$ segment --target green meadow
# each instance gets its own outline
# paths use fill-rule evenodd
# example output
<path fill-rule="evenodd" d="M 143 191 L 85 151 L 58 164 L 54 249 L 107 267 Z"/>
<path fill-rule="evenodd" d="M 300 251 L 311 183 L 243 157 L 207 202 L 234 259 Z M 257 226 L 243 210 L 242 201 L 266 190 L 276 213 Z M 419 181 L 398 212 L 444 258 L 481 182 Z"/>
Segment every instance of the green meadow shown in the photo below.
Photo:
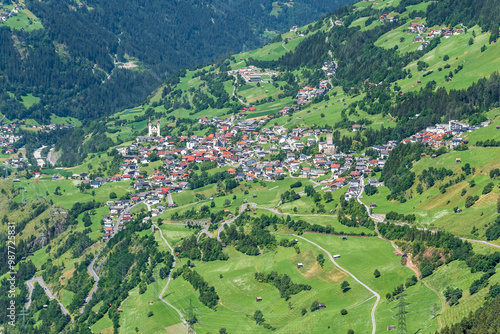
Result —
<path fill-rule="evenodd" d="M 322 246 L 333 255 L 337 253 L 341 257 L 336 260 L 338 264 L 350 272 L 359 279 L 381 295 L 381 302 L 377 309 L 375 314 L 377 321 L 377 332 L 385 331 L 386 326 L 397 325 L 396 311 L 394 307 L 398 306 L 396 301 L 387 301 L 385 297 L 386 293 L 390 293 L 399 285 L 405 283 L 407 278 L 415 274 L 408 268 L 401 265 L 401 258 L 393 253 L 394 249 L 389 242 L 375 237 L 367 238 L 356 238 L 350 237 L 346 240 L 336 237 L 314 234 L 304 234 L 306 238 Z M 437 321 L 429 316 L 429 311 L 434 303 L 439 303 L 439 298 L 434 292 L 419 283 L 405 291 L 408 295 L 407 302 L 411 303 L 408 308 L 409 312 L 406 316 L 409 332 L 421 331 L 423 333 L 433 333 L 437 328 Z M 381 275 L 378 279 L 373 274 L 376 268 L 380 271 Z M 373 305 L 374 299 L 369 302 Z"/>
<path fill-rule="evenodd" d="M 372 212 L 377 214 L 381 213 L 385 214 L 391 211 L 407 214 L 416 214 L 417 226 L 435 229 L 445 229 L 459 236 L 472 238 L 484 236 L 485 225 L 489 223 L 496 212 L 496 199 L 500 193 L 500 189 L 496 186 L 498 182 L 489 178 L 489 170 L 500 167 L 500 148 L 470 148 L 469 150 L 442 155 L 436 158 L 426 156 L 414 163 L 413 170 L 417 176 L 430 167 L 451 169 L 455 174 L 441 181 L 436 181 L 436 184 L 419 195 L 416 190 L 419 182 L 417 178 L 409 192 L 412 196 L 404 203 L 386 200 L 391 190 L 385 187 L 379 187 L 377 194 L 370 196 L 363 194 L 362 200 L 365 204 L 376 203 L 377 207 L 372 209 Z M 466 180 L 453 185 L 447 188 L 445 193 L 439 192 L 439 187 L 462 173 L 461 169 L 466 163 L 475 168 L 475 173 L 468 176 Z M 471 207 L 465 209 L 465 200 L 468 195 L 479 196 L 479 200 Z M 495 185 L 491 193 L 484 195 L 482 193 L 484 186 L 492 181 Z M 479 230 L 479 235 L 472 235 L 473 226 Z M 458 207 L 463 211 L 460 213 L 454 213 L 454 207 Z M 469 181 L 475 181 L 475 186 L 470 188 Z M 455 158 L 460 158 L 462 163 L 455 163 Z M 462 196 L 462 189 L 466 189 L 466 194 Z"/>

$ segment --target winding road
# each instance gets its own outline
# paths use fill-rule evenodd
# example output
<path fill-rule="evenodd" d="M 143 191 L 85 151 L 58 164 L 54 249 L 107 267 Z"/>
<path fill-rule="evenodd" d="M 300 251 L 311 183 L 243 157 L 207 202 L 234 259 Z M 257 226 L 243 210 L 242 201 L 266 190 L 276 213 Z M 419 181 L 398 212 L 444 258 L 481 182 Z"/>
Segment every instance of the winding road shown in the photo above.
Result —
<path fill-rule="evenodd" d="M 85 309 L 86 305 L 90 302 L 97 290 L 99 280 L 99 276 L 97 274 L 94 269 L 95 263 L 105 246 L 99 251 L 90 264 L 89 263 L 88 270 L 89 274 L 93 277 L 94 281 L 94 285 L 89 295 L 85 299 L 85 303 L 80 310 L 80 314 L 83 314 Z M 136 203 L 130 207 L 122 211 L 118 218 L 114 228 L 113 234 L 108 240 L 112 238 L 117 234 L 119 226 L 122 221 L 125 214 L 130 214 L 129 210 L 141 203 L 143 203 L 143 201 Z M 147 203 L 148 208 L 149 210 L 149 206 Z"/>
<path fill-rule="evenodd" d="M 226 225 L 228 226 L 236 220 L 245 210 L 248 205 L 254 209 L 258 209 L 267 210 L 277 215 L 282 215 L 300 217 L 325 217 L 334 218 L 338 216 L 334 215 L 311 214 L 295 214 L 283 213 L 276 210 L 276 209 L 264 207 L 259 207 L 256 203 L 253 202 L 249 203 L 245 203 L 240 206 L 239 214 L 221 224 L 217 231 L 217 239 L 220 243 L 221 240 L 219 236 L 222 231 Z"/>
<path fill-rule="evenodd" d="M 31 303 L 32 294 L 34 289 L 34 284 L 32 283 L 36 282 L 43 288 L 45 293 L 51 301 L 52 300 L 56 299 L 46 285 L 42 277 L 36 277 L 27 281 L 26 283 L 28 287 L 29 296 L 28 297 L 28 301 L 25 305 L 25 309 L 27 309 L 30 307 Z M 70 314 L 64 306 L 58 301 L 57 301 L 60 307 L 63 314 L 66 315 L 70 315 L 71 318 Z M 73 319 L 71 319 L 71 322 L 73 322 Z"/>
<path fill-rule="evenodd" d="M 374 220 L 377 223 L 385 223 L 384 219 L 380 218 L 381 217 L 376 217 L 370 213 L 370 208 L 366 205 L 359 199 L 364 190 L 364 185 L 363 178 L 361 178 L 361 190 L 357 197 L 356 198 L 357 201 L 364 206 L 370 218 Z M 500 245 L 498 245 L 482 240 L 472 239 L 460 237 L 457 237 L 464 241 L 480 243 L 491 247 L 498 248 L 500 249 Z M 430 231 L 431 233 L 435 233 L 438 231 L 428 229 L 426 228 L 414 227 L 418 230 L 426 231 Z M 396 225 L 405 225 L 412 226 L 412 225 L 405 223 L 396 223 Z M 376 229 L 376 230 L 378 234 L 378 229 Z"/>
<path fill-rule="evenodd" d="M 233 90 L 233 97 L 235 97 L 238 101 L 246 106 L 249 106 L 250 104 L 241 100 L 237 94 L 236 89 L 237 91 L 238 79 L 237 75 L 235 75 L 235 80 Z"/>
<path fill-rule="evenodd" d="M 162 231 L 156 224 L 152 224 L 156 227 L 157 227 L 162 239 L 163 239 L 168 248 L 170 249 L 172 256 L 174 256 L 174 260 L 172 266 L 171 272 L 169 273 L 167 281 L 159 296 L 159 299 L 165 303 L 168 306 L 175 310 L 178 314 L 180 318 L 183 323 L 191 332 L 195 333 L 194 331 L 189 325 L 186 321 L 179 309 L 178 309 L 174 306 L 168 302 L 162 297 L 167 289 L 171 281 L 171 277 L 170 273 L 172 272 L 175 267 L 176 263 L 176 259 L 174 254 L 174 250 L 163 235 Z"/>
<path fill-rule="evenodd" d="M 296 237 L 302 239 L 307 242 L 308 242 L 317 247 L 321 250 L 327 254 L 331 262 L 337 267 L 349 275 L 357 282 L 364 287 L 376 297 L 376 301 L 373 307 L 371 312 L 372 328 L 372 334 L 376 334 L 376 327 L 375 312 L 378 305 L 380 301 L 380 295 L 365 284 L 362 282 L 351 273 L 336 263 L 336 262 L 331 254 L 325 249 L 319 245 L 301 236 L 299 236 L 294 234 L 292 235 Z"/>

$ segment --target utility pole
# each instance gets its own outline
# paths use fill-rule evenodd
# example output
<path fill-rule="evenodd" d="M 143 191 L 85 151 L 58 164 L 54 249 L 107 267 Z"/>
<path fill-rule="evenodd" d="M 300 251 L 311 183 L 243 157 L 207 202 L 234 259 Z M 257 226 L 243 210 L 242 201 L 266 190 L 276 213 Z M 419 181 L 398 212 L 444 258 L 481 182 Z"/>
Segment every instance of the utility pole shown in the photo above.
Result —
<path fill-rule="evenodd" d="M 398 306 L 394 307 L 399 309 L 397 314 L 396 315 L 398 318 L 397 334 L 407 334 L 406 317 L 404 316 L 408 313 L 406 310 L 406 306 L 410 304 L 405 302 L 405 297 L 407 296 L 403 293 L 398 297 L 399 301 Z"/>
<path fill-rule="evenodd" d="M 186 310 L 188 311 L 187 322 L 189 325 L 190 326 L 197 322 L 197 319 L 195 314 L 194 313 L 194 308 L 195 308 L 192 304 L 192 300 L 190 297 L 189 304 L 189 308 Z"/>

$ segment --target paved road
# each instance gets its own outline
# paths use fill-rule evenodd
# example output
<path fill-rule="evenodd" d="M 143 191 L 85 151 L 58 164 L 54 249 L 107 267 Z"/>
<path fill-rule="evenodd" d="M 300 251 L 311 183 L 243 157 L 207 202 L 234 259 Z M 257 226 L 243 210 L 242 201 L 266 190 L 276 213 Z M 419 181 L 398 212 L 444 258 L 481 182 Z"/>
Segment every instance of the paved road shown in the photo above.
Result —
<path fill-rule="evenodd" d="M 277 215 L 283 215 L 301 217 L 327 217 L 332 218 L 337 217 L 336 215 L 320 214 L 293 214 L 280 212 L 275 209 L 271 208 L 264 207 L 260 207 L 255 203 L 248 203 L 246 204 L 256 209 L 268 210 Z"/>
<path fill-rule="evenodd" d="M 240 210 L 238 215 L 226 221 L 218 228 L 217 235 L 217 239 L 220 243 L 221 240 L 219 236 L 222 231 L 226 225 L 228 226 L 238 218 L 245 210 L 247 206 L 249 206 L 255 209 L 260 209 L 267 210 L 277 215 L 283 215 L 301 217 L 327 217 L 331 218 L 338 217 L 335 215 L 309 214 L 294 214 L 284 213 L 280 212 L 275 209 L 272 208 L 260 207 L 255 203 L 251 202 L 253 203 L 245 203 L 240 206 Z"/>
<path fill-rule="evenodd" d="M 200 231 L 197 237 L 197 242 L 198 242 L 202 235 L 205 234 L 210 238 L 212 237 L 212 232 L 211 234 L 208 230 L 209 226 L 208 225 Z"/>
<path fill-rule="evenodd" d="M 486 241 L 480 240 L 471 239 L 465 238 L 460 238 L 460 239 L 465 241 L 481 243 L 492 247 L 499 248 L 500 248 L 500 245 L 497 245 Z"/>
<path fill-rule="evenodd" d="M 99 276 L 97 274 L 94 269 L 95 263 L 105 246 L 104 246 L 97 254 L 92 261 L 88 267 L 88 273 L 92 276 L 94 280 L 94 284 L 93 288 L 90 293 L 85 299 L 85 303 L 81 309 L 79 314 L 83 314 L 86 306 L 91 300 L 93 296 L 97 290 L 99 280 Z M 118 231 L 119 226 L 122 222 L 125 214 L 130 214 L 129 210 L 141 203 L 141 201 L 124 210 L 119 216 L 116 223 L 114 227 L 114 232 L 110 239 L 114 237 Z M 149 210 L 148 204 L 146 204 L 148 207 Z"/>
<path fill-rule="evenodd" d="M 93 289 L 91 290 L 90 295 L 85 298 L 85 306 L 84 304 L 82 308 L 81 307 L 80 314 L 83 314 L 85 307 L 92 298 L 96 291 L 98 286 L 99 277 L 94 270 L 94 266 L 96 261 L 104 248 L 105 247 L 101 248 L 88 267 L 88 271 L 91 276 L 93 277 L 94 281 Z"/>
<path fill-rule="evenodd" d="M 245 102 L 240 99 L 236 92 L 238 83 L 238 78 L 236 74 L 235 76 L 235 80 L 233 88 L 233 96 L 238 99 L 239 102 L 247 106 L 251 105 L 250 104 Z"/>
<path fill-rule="evenodd" d="M 189 325 L 186 321 L 179 309 L 178 309 L 174 306 L 168 302 L 162 297 L 165 293 L 171 280 L 171 276 L 169 272 L 167 281 L 164 287 L 159 296 L 159 299 L 165 303 L 168 306 L 175 310 L 178 314 L 180 318 L 184 325 L 194 333 L 194 331 Z M 174 255 L 174 259 L 171 272 L 172 272 L 175 267 L 176 263 L 176 259 L 174 254 L 174 250 L 163 235 L 162 231 L 156 224 L 152 224 L 156 227 L 157 227 L 162 239 L 170 250 L 173 257 Z"/>
<path fill-rule="evenodd" d="M 170 192 L 167 193 L 167 198 L 169 205 L 169 206 L 173 206 L 174 204 L 174 200 L 173 202 L 172 196 Z"/>
<path fill-rule="evenodd" d="M 321 250 L 325 252 L 328 256 L 331 262 L 337 267 L 349 275 L 357 282 L 364 287 L 369 291 L 377 298 L 371 312 L 372 328 L 372 334 L 376 334 L 376 327 L 375 312 L 378 305 L 380 301 L 380 295 L 365 284 L 362 282 L 351 273 L 336 263 L 336 262 L 333 257 L 327 250 L 315 243 L 301 236 L 295 235 L 294 233 L 294 236 L 308 242 L 317 247 Z"/>
<path fill-rule="evenodd" d="M 361 177 L 361 191 L 357 197 L 357 201 L 364 206 L 369 216 L 377 223 L 385 223 L 384 219 L 377 217 L 373 216 L 370 212 L 370 211 L 369 207 L 362 202 L 359 198 L 362 193 L 363 193 L 364 189 L 363 179 Z M 467 238 L 459 237 L 460 239 L 465 241 L 481 243 L 491 247 L 498 248 L 500 249 L 500 245 L 498 245 L 482 240 L 471 239 Z M 438 231 L 428 229 L 426 228 L 415 227 L 416 229 L 424 231 L 430 231 L 431 233 L 435 233 Z M 399 226 L 405 225 L 412 226 L 412 225 L 405 223 L 396 223 L 396 225 L 401 225 Z M 377 232 L 378 234 L 378 228 L 377 230 L 376 228 Z"/>
<path fill-rule="evenodd" d="M 51 301 L 52 300 L 56 299 L 46 285 L 42 277 L 36 277 L 27 281 L 26 283 L 28 287 L 29 296 L 28 297 L 28 301 L 25 306 L 25 309 L 27 309 L 31 306 L 31 301 L 32 293 L 34 289 L 34 284 L 33 284 L 35 281 L 43 288 L 45 293 L 48 297 Z M 70 315 L 70 314 L 62 304 L 58 301 L 57 301 L 60 307 L 63 314 L 66 315 Z M 71 321 L 73 322 L 73 318 Z"/>
<path fill-rule="evenodd" d="M 221 239 L 220 238 L 220 234 L 226 225 L 228 226 L 238 218 L 244 211 L 247 205 L 253 204 L 257 205 L 254 203 L 245 203 L 240 206 L 239 214 L 232 218 L 228 220 L 221 224 L 217 231 L 217 239 L 220 243 Z"/>

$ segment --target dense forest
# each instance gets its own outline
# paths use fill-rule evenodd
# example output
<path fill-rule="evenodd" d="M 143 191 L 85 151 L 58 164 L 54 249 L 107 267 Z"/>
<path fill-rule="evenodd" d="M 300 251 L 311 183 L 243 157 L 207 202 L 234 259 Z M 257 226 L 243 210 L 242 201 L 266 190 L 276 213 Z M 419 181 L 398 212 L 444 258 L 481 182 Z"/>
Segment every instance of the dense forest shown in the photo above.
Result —
<path fill-rule="evenodd" d="M 148 1 L 112 1 L 92 0 L 81 6 L 76 2 L 59 0 L 39 1 L 27 0 L 26 7 L 41 19 L 44 28 L 28 32 L 0 27 L 0 112 L 10 119 L 32 118 L 42 123 L 50 123 L 50 115 L 71 116 L 81 120 L 94 119 L 137 104 L 145 100 L 148 95 L 161 81 L 181 68 L 195 66 L 228 54 L 257 47 L 267 39 L 263 34 L 265 29 L 283 31 L 294 25 L 303 25 L 336 8 L 343 4 L 342 0 L 333 1 L 321 0 L 308 1 L 298 0 L 291 5 L 280 1 L 233 1 L 229 3 L 217 0 L 209 1 L 174 2 Z M 28 108 L 6 92 L 14 93 L 16 97 L 32 94 L 42 100 Z M 131 60 L 138 60 L 142 65 L 131 70 L 116 67 L 116 63 Z"/>

